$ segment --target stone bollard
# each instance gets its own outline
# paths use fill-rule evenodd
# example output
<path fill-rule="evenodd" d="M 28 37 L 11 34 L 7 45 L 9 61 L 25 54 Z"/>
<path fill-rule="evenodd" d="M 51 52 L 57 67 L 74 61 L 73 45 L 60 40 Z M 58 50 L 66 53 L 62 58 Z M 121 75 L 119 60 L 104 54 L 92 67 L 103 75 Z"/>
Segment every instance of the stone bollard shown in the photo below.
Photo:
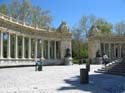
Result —
<path fill-rule="evenodd" d="M 83 84 L 88 84 L 89 83 L 88 80 L 89 82 L 88 70 L 86 69 L 80 69 L 80 83 Z"/>
<path fill-rule="evenodd" d="M 44 63 L 40 60 L 38 64 L 38 71 L 42 71 L 42 63 Z"/>
<path fill-rule="evenodd" d="M 89 73 L 90 71 L 90 64 L 88 63 L 86 63 L 86 68 L 88 71 Z"/>

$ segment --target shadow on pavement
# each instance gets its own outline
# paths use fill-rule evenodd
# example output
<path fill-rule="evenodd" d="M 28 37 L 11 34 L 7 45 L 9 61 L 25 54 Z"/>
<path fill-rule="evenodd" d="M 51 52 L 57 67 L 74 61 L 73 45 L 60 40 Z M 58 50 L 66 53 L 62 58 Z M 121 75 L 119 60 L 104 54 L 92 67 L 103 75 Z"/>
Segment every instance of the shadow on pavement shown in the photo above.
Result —
<path fill-rule="evenodd" d="M 71 77 L 70 79 L 65 79 L 64 82 L 68 84 L 70 85 L 68 86 L 64 86 L 59 88 L 58 91 L 69 90 L 78 90 L 86 92 L 97 93 L 125 93 L 125 77 L 123 76 L 108 75 L 106 74 L 92 74 L 94 75 L 89 75 L 89 84 L 80 84 L 80 76 Z"/>

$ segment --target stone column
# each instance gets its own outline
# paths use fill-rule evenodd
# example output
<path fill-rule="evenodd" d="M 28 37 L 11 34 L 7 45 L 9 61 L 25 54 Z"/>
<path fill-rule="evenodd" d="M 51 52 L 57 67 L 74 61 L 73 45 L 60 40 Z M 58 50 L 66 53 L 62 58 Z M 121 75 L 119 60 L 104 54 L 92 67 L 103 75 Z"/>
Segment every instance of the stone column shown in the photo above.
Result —
<path fill-rule="evenodd" d="M 109 53 L 109 58 L 111 58 L 111 44 L 109 42 L 109 51 L 108 49 Z"/>
<path fill-rule="evenodd" d="M 56 40 L 54 43 L 54 59 L 56 60 L 57 59 L 56 54 Z"/>
<path fill-rule="evenodd" d="M 71 41 L 69 41 L 69 45 L 71 56 L 72 58 L 72 46 Z"/>
<path fill-rule="evenodd" d="M 22 57 L 24 60 L 25 56 L 25 38 L 26 37 L 22 36 Z"/>
<path fill-rule="evenodd" d="M 29 38 L 29 47 L 28 54 L 28 58 L 31 59 L 31 38 Z"/>
<path fill-rule="evenodd" d="M 100 44 L 101 48 L 100 49 L 101 55 L 103 55 L 103 51 L 104 49 L 102 41 Z"/>
<path fill-rule="evenodd" d="M 112 55 L 113 59 L 115 55 L 114 52 L 114 43 L 112 43 Z"/>
<path fill-rule="evenodd" d="M 7 48 L 8 52 L 7 51 L 8 55 L 7 58 L 11 58 L 10 53 L 11 55 L 11 36 L 9 32 L 8 35 L 8 50 Z"/>
<path fill-rule="evenodd" d="M 36 38 L 35 43 L 35 58 L 37 58 L 37 42 L 38 42 Z"/>
<path fill-rule="evenodd" d="M 114 58 L 116 58 L 116 54 L 115 47 L 115 43 L 114 45 Z"/>
<path fill-rule="evenodd" d="M 43 50 L 44 44 L 44 40 L 41 40 L 41 59 L 44 59 Z"/>
<path fill-rule="evenodd" d="M 118 58 L 120 58 L 120 45 L 119 43 L 118 50 Z"/>
<path fill-rule="evenodd" d="M 119 56 L 121 59 L 121 43 L 119 44 L 120 48 L 119 52 L 120 52 Z"/>
<path fill-rule="evenodd" d="M 1 39 L 0 44 L 0 58 L 3 58 L 3 32 L 1 32 L 0 37 L 0 41 Z"/>
<path fill-rule="evenodd" d="M 106 53 L 105 47 L 105 43 L 103 43 L 104 50 L 103 53 Z"/>
<path fill-rule="evenodd" d="M 50 41 L 48 41 L 48 59 L 50 59 Z"/>
<path fill-rule="evenodd" d="M 15 57 L 17 60 L 18 56 L 18 36 L 16 34 L 15 46 Z"/>

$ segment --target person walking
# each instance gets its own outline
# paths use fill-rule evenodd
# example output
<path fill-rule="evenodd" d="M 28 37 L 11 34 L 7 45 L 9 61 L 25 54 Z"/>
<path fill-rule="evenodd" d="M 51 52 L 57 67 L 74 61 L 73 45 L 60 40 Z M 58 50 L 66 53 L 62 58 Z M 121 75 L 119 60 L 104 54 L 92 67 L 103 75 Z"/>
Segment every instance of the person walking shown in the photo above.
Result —
<path fill-rule="evenodd" d="M 105 65 L 105 66 L 109 63 L 108 58 L 108 57 L 104 52 L 103 59 L 102 57 L 103 63 L 101 63 Z"/>

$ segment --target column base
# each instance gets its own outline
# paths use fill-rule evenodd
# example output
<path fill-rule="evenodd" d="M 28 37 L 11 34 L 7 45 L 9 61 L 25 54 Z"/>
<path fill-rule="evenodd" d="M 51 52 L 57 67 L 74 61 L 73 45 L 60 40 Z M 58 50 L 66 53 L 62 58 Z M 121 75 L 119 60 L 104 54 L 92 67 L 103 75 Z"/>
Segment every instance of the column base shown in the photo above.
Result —
<path fill-rule="evenodd" d="M 64 58 L 64 64 L 67 65 L 73 65 L 72 60 L 73 60 L 72 57 L 68 57 Z"/>
<path fill-rule="evenodd" d="M 23 57 L 22 59 L 27 59 Z"/>
<path fill-rule="evenodd" d="M 32 59 L 30 56 L 28 59 Z"/>
<path fill-rule="evenodd" d="M 20 59 L 16 57 L 15 59 Z"/>
<path fill-rule="evenodd" d="M 41 60 L 45 60 L 44 56 L 43 58 L 42 56 Z"/>
<path fill-rule="evenodd" d="M 4 57 L 0 57 L 0 59 L 4 59 Z"/>
<path fill-rule="evenodd" d="M 11 59 L 11 57 L 7 57 L 7 59 Z"/>

